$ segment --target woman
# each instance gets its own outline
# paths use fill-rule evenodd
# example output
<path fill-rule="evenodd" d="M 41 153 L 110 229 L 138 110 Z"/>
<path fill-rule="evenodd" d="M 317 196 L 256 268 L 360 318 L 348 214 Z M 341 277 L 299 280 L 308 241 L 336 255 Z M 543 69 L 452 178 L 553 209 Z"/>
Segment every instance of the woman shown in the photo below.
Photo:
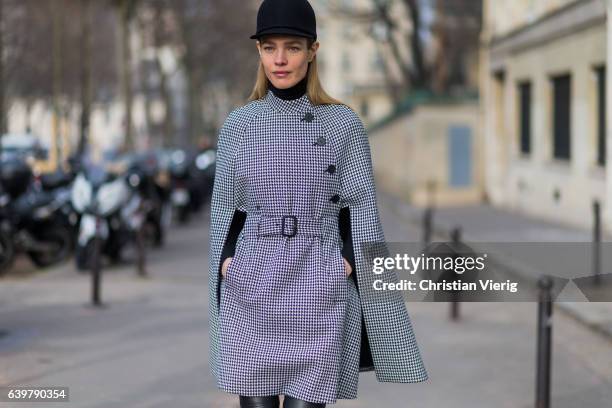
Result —
<path fill-rule="evenodd" d="M 284 407 L 320 408 L 339 399 L 356 399 L 359 371 L 374 371 L 379 382 L 419 382 L 428 379 L 401 294 L 373 294 L 368 288 L 376 277 L 367 268 L 372 256 L 388 256 L 379 216 L 368 139 L 361 120 L 352 109 L 327 95 L 319 83 L 316 61 L 317 50 L 315 13 L 307 0 L 265 0 L 258 11 L 256 39 L 260 60 L 257 81 L 248 104 L 231 112 L 220 130 L 216 173 L 211 204 L 210 279 L 211 369 L 221 390 L 240 395 L 241 407 L 279 407 L 279 394 L 284 394 Z M 397 280 L 391 272 L 385 279 Z"/>

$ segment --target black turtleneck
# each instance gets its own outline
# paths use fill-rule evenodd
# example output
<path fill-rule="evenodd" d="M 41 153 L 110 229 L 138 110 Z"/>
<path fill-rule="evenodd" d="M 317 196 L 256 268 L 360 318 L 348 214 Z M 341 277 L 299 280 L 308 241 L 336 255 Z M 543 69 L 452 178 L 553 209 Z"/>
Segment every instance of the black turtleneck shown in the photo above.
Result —
<path fill-rule="evenodd" d="M 275 96 L 285 100 L 291 100 L 296 99 L 302 96 L 306 93 L 307 85 L 307 74 L 305 77 L 293 86 L 285 89 L 280 89 L 275 87 L 268 78 L 268 88 L 273 92 Z"/>

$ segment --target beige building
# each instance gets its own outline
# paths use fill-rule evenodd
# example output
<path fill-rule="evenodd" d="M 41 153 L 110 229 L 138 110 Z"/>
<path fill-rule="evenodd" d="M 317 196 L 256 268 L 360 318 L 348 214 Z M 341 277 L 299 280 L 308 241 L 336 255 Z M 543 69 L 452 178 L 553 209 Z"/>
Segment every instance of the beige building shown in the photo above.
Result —
<path fill-rule="evenodd" d="M 413 89 L 391 114 L 368 127 L 378 186 L 385 191 L 397 196 L 415 206 L 433 205 L 439 207 L 472 204 L 482 202 L 484 194 L 484 183 L 483 146 L 479 103 L 477 93 L 479 73 L 479 44 L 477 35 L 467 36 L 468 31 L 478 32 L 480 14 L 457 13 L 451 8 L 438 3 L 438 8 L 429 10 L 435 28 L 425 45 L 425 57 L 431 75 L 439 80 L 439 87 L 435 86 L 438 81 L 432 81 L 430 91 Z M 411 35 L 409 15 L 395 20 L 405 25 L 400 31 L 405 41 Z M 454 60 L 447 49 L 452 46 L 461 47 L 461 52 Z M 458 32 L 462 34 L 462 41 L 451 41 L 448 37 Z M 412 46 L 404 41 L 402 49 L 404 53 L 410 52 Z M 464 31 L 456 30 L 458 24 L 470 25 Z M 458 72 L 464 75 L 461 82 L 457 76 Z M 452 87 L 444 81 L 452 78 Z M 400 7 L 396 11 L 406 10 Z"/>
<path fill-rule="evenodd" d="M 537 216 L 570 224 L 588 227 L 592 225 L 592 210 L 595 199 L 601 203 L 604 219 L 608 227 L 612 226 L 612 173 L 606 159 L 612 157 L 608 121 L 610 108 L 606 101 L 610 88 L 606 81 L 610 46 L 609 1 L 585 0 L 575 1 L 485 0 L 481 60 L 481 92 L 485 146 L 486 192 L 493 204 Z"/>
<path fill-rule="evenodd" d="M 416 104 L 410 112 L 400 115 L 383 126 L 377 127 L 370 131 L 370 140 L 373 162 L 376 169 L 377 184 L 384 190 L 416 206 L 423 207 L 431 204 L 438 207 L 473 204 L 482 201 L 484 188 L 483 177 L 483 152 L 482 134 L 480 130 L 480 109 L 477 99 L 461 98 L 452 101 L 435 99 Z"/>
<path fill-rule="evenodd" d="M 372 26 L 365 16 L 372 8 L 372 0 L 310 0 L 317 15 L 317 32 L 320 43 L 318 63 L 320 67 L 323 86 L 330 95 L 343 101 L 355 109 L 366 125 L 376 122 L 390 113 L 393 109 L 392 101 L 389 96 L 385 79 L 385 71 L 382 65 L 385 51 L 369 32 Z M 396 35 L 406 37 L 410 30 L 409 19 L 404 17 Z M 390 65 L 391 76 L 400 76 L 395 67 Z M 402 6 L 398 3 L 395 8 L 397 13 L 405 12 Z M 407 53 L 409 48 L 405 47 L 405 58 L 409 58 Z"/>

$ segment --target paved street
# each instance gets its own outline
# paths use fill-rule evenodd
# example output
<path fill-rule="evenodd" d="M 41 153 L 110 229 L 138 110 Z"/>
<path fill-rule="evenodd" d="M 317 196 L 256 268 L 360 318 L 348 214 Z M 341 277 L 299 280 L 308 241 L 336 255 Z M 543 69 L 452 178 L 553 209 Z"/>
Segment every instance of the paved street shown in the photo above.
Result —
<path fill-rule="evenodd" d="M 139 278 L 131 265 L 105 271 L 102 296 L 108 307 L 99 310 L 88 306 L 90 278 L 76 272 L 71 263 L 24 279 L 13 277 L 0 280 L 0 328 L 5 334 L 0 334 L 0 385 L 69 386 L 70 403 L 52 405 L 89 408 L 238 407 L 237 398 L 217 390 L 208 369 L 207 283 L 208 213 L 204 213 L 187 227 L 170 231 L 166 248 L 148 254 L 150 279 Z M 429 382 L 416 384 L 379 384 L 372 372 L 360 376 L 359 400 L 339 401 L 338 407 L 414 407 L 525 408 L 534 406 L 536 303 L 466 303 L 461 306 L 463 320 L 455 324 L 448 320 L 448 303 L 409 303 L 408 307 L 430 377 Z M 556 408 L 604 408 L 612 398 L 612 343 L 606 338 L 589 330 L 573 319 L 557 312 L 553 321 L 553 351 L 552 406 Z M 397 218 L 386 198 L 380 203 L 386 237 L 390 241 L 417 241 L 421 232 Z M 41 407 L 38 403 L 0 404 L 0 407 Z"/>
<path fill-rule="evenodd" d="M 462 228 L 462 239 L 477 250 L 492 254 L 507 265 L 512 264 L 512 271 L 520 276 L 531 280 L 544 273 L 573 278 L 592 276 L 592 231 L 539 219 L 518 212 L 494 207 L 484 204 L 459 207 L 436 208 L 434 212 L 434 240 L 448 240 L 451 229 L 458 226 Z M 602 238 L 601 255 L 601 274 L 606 277 L 607 284 L 600 290 L 601 299 L 589 302 L 573 283 L 567 284 L 559 295 L 555 304 L 558 309 L 607 336 L 612 342 L 612 290 L 610 289 L 612 261 L 612 236 L 603 234 Z M 422 224 L 423 209 L 412 207 L 390 196 L 386 196 L 382 198 L 390 205 L 392 213 L 416 227 Z M 529 247 L 539 249 L 529 256 Z M 527 243 L 517 248 L 510 243 Z"/>

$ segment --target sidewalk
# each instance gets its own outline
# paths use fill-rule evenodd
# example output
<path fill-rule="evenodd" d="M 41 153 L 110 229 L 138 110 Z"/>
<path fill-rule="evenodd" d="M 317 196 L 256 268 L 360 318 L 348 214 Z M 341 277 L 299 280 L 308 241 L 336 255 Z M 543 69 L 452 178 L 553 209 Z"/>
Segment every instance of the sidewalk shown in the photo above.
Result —
<path fill-rule="evenodd" d="M 52 406 L 78 408 L 157 408 L 175 406 L 182 408 L 237 408 L 237 397 L 219 390 L 209 368 L 208 275 L 206 268 L 209 226 L 207 215 L 171 232 L 166 247 L 147 255 L 150 275 L 148 279 L 138 278 L 132 263 L 104 270 L 102 297 L 107 308 L 89 307 L 91 275 L 77 273 L 72 262 L 22 279 L 13 277 L 0 280 L 0 385 L 70 386 L 70 401 Z M 484 408 L 532 408 L 535 390 L 536 332 L 537 305 L 532 302 L 467 302 L 462 305 L 460 321 L 449 320 L 449 305 L 444 302 L 409 302 L 408 307 L 422 355 L 430 376 L 429 382 L 415 383 L 378 383 L 374 372 L 360 374 L 358 399 L 338 401 L 337 408 L 394 408 L 408 405 L 421 408 L 457 407 Z M 608 406 L 612 396 L 612 360 L 609 341 L 561 312 L 554 316 L 552 352 L 551 405 L 556 408 L 597 408 Z M 420 229 L 408 223 L 397 222 L 398 217 L 391 209 L 393 202 L 381 202 L 381 217 L 388 239 L 398 242 L 418 242 Z M 0 403 L 0 408 L 38 408 L 39 403 Z"/>
<path fill-rule="evenodd" d="M 450 232 L 453 228 L 460 226 L 462 230 L 462 240 L 481 250 L 487 247 L 487 252 L 491 252 L 485 243 L 514 242 L 592 242 L 592 231 L 569 227 L 483 204 L 478 205 L 435 209 L 433 219 L 433 240 L 448 241 Z M 556 301 L 554 304 L 557 309 L 571 316 L 583 324 L 612 340 L 612 302 L 596 302 Z M 407 222 L 420 228 L 422 224 L 423 209 L 411 206 L 395 196 L 380 191 L 380 198 L 392 204 L 392 211 Z M 510 267 L 513 272 L 524 278 L 535 279 L 533 269 L 512 264 L 511 257 L 495 254 L 498 261 Z M 565 292 L 578 289 L 572 284 L 567 286 L 557 299 L 562 299 Z M 612 235 L 601 236 L 603 242 L 612 242 Z M 606 273 L 602 267 L 602 274 Z"/>

